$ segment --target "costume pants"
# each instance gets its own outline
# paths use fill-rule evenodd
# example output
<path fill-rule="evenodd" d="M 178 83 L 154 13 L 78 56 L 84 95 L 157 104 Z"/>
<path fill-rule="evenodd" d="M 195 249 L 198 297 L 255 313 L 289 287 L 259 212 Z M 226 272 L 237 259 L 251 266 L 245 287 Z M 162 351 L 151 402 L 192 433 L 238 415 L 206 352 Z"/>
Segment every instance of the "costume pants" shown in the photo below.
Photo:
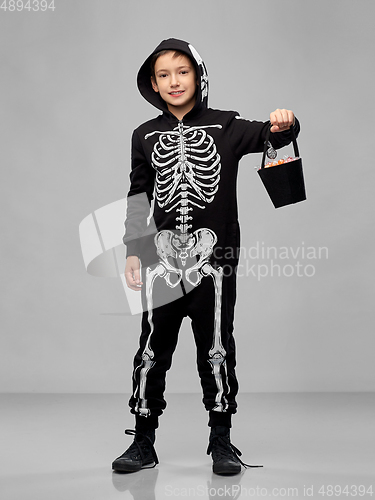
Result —
<path fill-rule="evenodd" d="M 238 390 L 238 384 L 235 372 L 236 359 L 233 332 L 234 311 L 236 296 L 236 266 L 227 266 L 221 267 L 222 272 L 219 298 L 213 275 L 203 276 L 200 283 L 189 289 L 189 283 L 182 281 L 173 289 L 161 275 L 155 278 L 152 292 L 153 308 L 147 311 L 146 282 L 146 272 L 142 271 L 142 299 L 144 306 L 141 325 L 140 345 L 134 359 L 133 384 L 133 394 L 130 399 L 129 404 L 132 413 L 136 414 L 138 423 L 143 427 L 158 428 L 158 418 L 166 407 L 164 396 L 166 373 L 171 366 L 173 354 L 177 344 L 179 330 L 184 317 L 190 317 L 197 351 L 197 366 L 203 393 L 203 403 L 210 416 L 209 425 L 230 425 L 230 415 L 236 412 L 237 405 L 235 400 Z M 157 297 L 163 297 L 162 305 L 156 303 Z"/>

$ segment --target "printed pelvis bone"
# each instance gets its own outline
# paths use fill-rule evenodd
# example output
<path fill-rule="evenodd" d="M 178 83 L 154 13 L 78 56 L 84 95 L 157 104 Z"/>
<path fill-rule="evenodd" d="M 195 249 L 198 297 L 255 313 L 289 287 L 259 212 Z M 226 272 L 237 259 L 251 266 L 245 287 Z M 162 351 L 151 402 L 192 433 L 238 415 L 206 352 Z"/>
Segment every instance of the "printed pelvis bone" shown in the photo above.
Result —
<path fill-rule="evenodd" d="M 157 276 L 163 277 L 168 286 L 172 288 L 176 287 L 181 281 L 183 277 L 183 270 L 173 265 L 169 259 L 177 263 L 177 256 L 181 249 L 182 244 L 181 239 L 181 235 L 176 235 L 172 230 L 162 230 L 156 234 L 154 240 L 157 254 L 159 258 L 159 262 L 154 269 L 149 267 L 146 269 L 147 285 L 146 284 L 147 297 L 152 293 L 153 285 Z M 190 257 L 197 257 L 196 263 L 185 270 L 185 280 L 195 287 L 201 282 L 202 277 L 210 275 L 214 276 L 215 269 L 209 263 L 209 259 L 213 251 L 213 248 L 217 241 L 216 234 L 211 230 L 207 228 L 202 228 L 186 235 L 187 239 L 184 242 L 184 252 L 190 248 Z M 175 276 L 171 281 L 171 275 Z"/>

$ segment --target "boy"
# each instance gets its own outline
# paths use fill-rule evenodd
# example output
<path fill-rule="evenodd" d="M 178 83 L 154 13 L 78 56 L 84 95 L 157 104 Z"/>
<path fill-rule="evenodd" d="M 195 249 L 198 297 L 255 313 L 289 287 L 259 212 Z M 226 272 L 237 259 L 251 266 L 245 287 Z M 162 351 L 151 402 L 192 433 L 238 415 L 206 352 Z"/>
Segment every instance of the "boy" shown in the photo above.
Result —
<path fill-rule="evenodd" d="M 135 435 L 132 445 L 111 464 L 115 471 L 131 472 L 154 466 L 159 462 L 154 447 L 158 419 L 166 406 L 164 396 L 166 371 L 170 368 L 182 319 L 186 316 L 190 317 L 197 350 L 197 365 L 203 392 L 203 402 L 209 414 L 210 437 L 207 453 L 212 455 L 214 473 L 221 475 L 238 474 L 241 470 L 240 452 L 230 442 L 231 415 L 236 413 L 238 385 L 235 372 L 235 343 L 233 335 L 233 323 L 236 294 L 236 270 L 239 256 L 240 238 L 237 216 L 236 182 L 239 159 L 245 154 L 263 151 L 266 133 L 271 124 L 270 141 L 275 149 L 291 143 L 290 126 L 298 136 L 299 124 L 290 110 L 277 110 L 270 115 L 270 122 L 247 121 L 232 111 L 221 111 L 208 108 L 208 75 L 203 61 L 192 45 L 177 39 L 163 40 L 146 60 L 138 74 L 138 87 L 143 97 L 162 112 L 158 117 L 141 125 L 132 134 L 132 167 L 124 241 L 127 246 L 127 259 L 125 273 L 127 284 L 132 290 L 141 290 L 144 309 L 139 349 L 134 358 L 133 391 L 129 404 L 135 419 L 135 431 L 126 430 L 126 434 Z M 151 201 L 156 196 L 152 222 L 147 226 Z M 142 260 L 142 277 L 139 269 Z"/>

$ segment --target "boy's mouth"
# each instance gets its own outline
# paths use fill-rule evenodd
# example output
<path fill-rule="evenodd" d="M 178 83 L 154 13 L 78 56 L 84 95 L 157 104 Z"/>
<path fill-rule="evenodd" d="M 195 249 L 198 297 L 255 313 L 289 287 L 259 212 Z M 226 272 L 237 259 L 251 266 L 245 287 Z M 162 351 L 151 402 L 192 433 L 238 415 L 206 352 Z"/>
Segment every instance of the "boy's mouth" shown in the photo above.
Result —
<path fill-rule="evenodd" d="M 174 91 L 169 93 L 169 95 L 173 96 L 177 96 L 176 97 L 181 95 L 185 92 L 182 90 L 178 90 L 180 91 Z"/>

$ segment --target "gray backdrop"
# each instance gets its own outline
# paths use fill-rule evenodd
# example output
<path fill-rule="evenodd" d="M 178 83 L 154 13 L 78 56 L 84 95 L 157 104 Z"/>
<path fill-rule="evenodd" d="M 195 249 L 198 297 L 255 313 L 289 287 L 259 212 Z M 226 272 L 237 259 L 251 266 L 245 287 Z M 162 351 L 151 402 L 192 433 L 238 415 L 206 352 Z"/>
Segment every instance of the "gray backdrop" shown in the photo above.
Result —
<path fill-rule="evenodd" d="M 252 0 L 191 0 L 173 5 L 168 1 L 88 0 L 55 0 L 55 12 L 0 12 L 1 89 L 0 96 L 1 144 L 2 260 L 0 392 L 129 392 L 132 357 L 138 343 L 140 315 L 131 315 L 120 279 L 88 275 L 83 261 L 78 228 L 82 220 L 96 210 L 127 196 L 131 133 L 135 127 L 158 113 L 137 93 L 136 74 L 141 63 L 162 39 L 176 37 L 191 41 L 206 62 L 210 78 L 210 107 L 236 110 L 248 119 L 266 120 L 276 107 L 292 108 L 302 123 L 299 144 L 304 167 L 308 201 L 275 211 L 253 167 L 260 163 L 260 154 L 242 159 L 239 180 L 239 202 L 243 253 L 241 261 L 236 318 L 238 370 L 242 391 L 374 391 L 374 369 L 373 304 L 374 300 L 373 233 L 373 100 L 374 4 L 371 0 L 350 1 Z M 189 323 L 185 320 L 168 382 L 168 391 L 200 391 Z"/>

